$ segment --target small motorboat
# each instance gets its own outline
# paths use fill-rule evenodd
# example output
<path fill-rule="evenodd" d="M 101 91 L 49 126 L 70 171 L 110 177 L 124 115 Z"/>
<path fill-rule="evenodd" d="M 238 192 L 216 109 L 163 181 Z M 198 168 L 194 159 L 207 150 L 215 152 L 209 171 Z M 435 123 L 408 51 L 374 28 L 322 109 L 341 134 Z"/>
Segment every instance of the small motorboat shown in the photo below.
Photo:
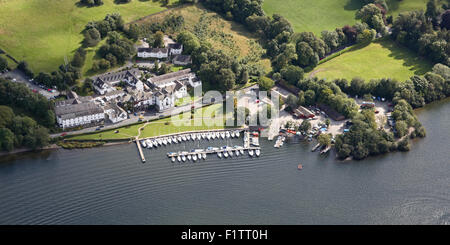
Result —
<path fill-rule="evenodd" d="M 173 138 L 169 137 L 167 139 L 168 144 L 171 144 L 172 143 L 172 139 Z"/>
<path fill-rule="evenodd" d="M 186 139 L 187 141 L 191 140 L 191 136 L 188 134 L 187 136 L 186 134 Z"/>
<path fill-rule="evenodd" d="M 258 149 L 255 150 L 255 154 L 258 158 L 260 155 L 260 150 Z"/>
<path fill-rule="evenodd" d="M 169 144 L 168 143 L 167 139 L 165 138 L 163 138 L 162 143 L 165 145 Z"/>
<path fill-rule="evenodd" d="M 179 154 L 177 157 L 178 162 L 179 162 L 183 161 L 181 160 L 181 156 Z"/>
<path fill-rule="evenodd" d="M 229 155 L 227 151 L 224 151 L 223 154 L 223 155 L 226 159 Z"/>
<path fill-rule="evenodd" d="M 248 150 L 249 156 L 253 157 L 254 153 L 253 150 L 250 149 Z"/>
<path fill-rule="evenodd" d="M 202 154 L 200 153 L 198 153 L 197 156 L 200 161 L 202 158 Z"/>
<path fill-rule="evenodd" d="M 207 154 L 206 153 L 202 153 L 202 157 L 205 161 L 207 157 Z"/>
<path fill-rule="evenodd" d="M 240 148 L 242 149 L 239 150 L 240 154 L 244 155 L 244 149 Z"/>
<path fill-rule="evenodd" d="M 194 142 L 196 139 L 196 134 L 191 134 L 191 138 Z"/>
<path fill-rule="evenodd" d="M 142 147 L 146 148 L 147 146 L 144 139 L 143 141 L 142 139 L 141 143 Z"/>
<path fill-rule="evenodd" d="M 153 146 L 153 144 L 151 140 L 147 140 L 146 143 L 148 148 L 152 148 Z"/>
<path fill-rule="evenodd" d="M 172 141 L 176 144 L 178 143 L 178 141 L 176 137 L 173 137 Z"/>
<path fill-rule="evenodd" d="M 181 156 L 183 162 L 187 161 L 186 160 L 186 156 L 184 155 Z"/>
<path fill-rule="evenodd" d="M 232 157 L 233 156 L 233 152 L 230 148 L 228 151 L 229 156 Z"/>
<path fill-rule="evenodd" d="M 225 139 L 225 134 L 226 133 L 222 132 L 221 131 L 220 136 L 222 139 Z"/>
<path fill-rule="evenodd" d="M 211 133 L 207 133 L 206 136 L 206 137 L 209 141 L 211 138 Z"/>
<path fill-rule="evenodd" d="M 192 157 L 192 159 L 194 162 L 198 160 L 196 159 L 198 159 L 196 154 L 193 154 Z"/>
<path fill-rule="evenodd" d="M 157 142 L 154 140 L 152 140 L 153 147 L 157 148 L 158 146 Z"/>
<path fill-rule="evenodd" d="M 177 139 L 180 143 L 183 141 L 182 137 L 180 136 L 178 136 Z"/>
<path fill-rule="evenodd" d="M 235 136 L 235 132 L 233 131 L 232 130 L 230 134 L 233 139 Z"/>
<path fill-rule="evenodd" d="M 239 156 L 240 155 L 239 150 L 235 150 L 236 157 L 237 156 Z"/>
<path fill-rule="evenodd" d="M 221 134 L 218 132 L 215 133 L 217 139 L 220 139 Z"/>
<path fill-rule="evenodd" d="M 192 160 L 192 156 L 189 154 L 188 153 L 187 158 L 188 160 Z"/>
<path fill-rule="evenodd" d="M 299 164 L 298 166 L 298 170 L 302 170 L 303 168 L 302 164 Z"/>
<path fill-rule="evenodd" d="M 171 159 L 172 162 L 175 162 L 176 158 L 173 156 Z"/>
<path fill-rule="evenodd" d="M 162 145 L 162 140 L 160 139 L 155 140 L 157 141 L 158 145 Z"/>
<path fill-rule="evenodd" d="M 187 137 L 184 135 L 181 136 L 182 140 L 183 141 L 187 141 Z"/>
<path fill-rule="evenodd" d="M 230 132 L 228 131 L 225 132 L 225 137 L 228 138 L 232 137 L 231 136 Z"/>
<path fill-rule="evenodd" d="M 218 152 L 217 155 L 219 158 L 222 158 L 222 153 L 220 152 Z"/>
<path fill-rule="evenodd" d="M 238 139 L 240 136 L 240 132 L 238 131 L 236 131 L 235 134 Z"/>

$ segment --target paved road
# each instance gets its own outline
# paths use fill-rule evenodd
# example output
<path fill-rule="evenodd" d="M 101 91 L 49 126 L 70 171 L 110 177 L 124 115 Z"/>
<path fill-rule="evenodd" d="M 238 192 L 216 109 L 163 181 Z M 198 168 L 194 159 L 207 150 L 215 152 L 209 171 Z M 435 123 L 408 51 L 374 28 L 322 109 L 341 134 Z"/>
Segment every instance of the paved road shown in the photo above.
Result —
<path fill-rule="evenodd" d="M 33 90 L 37 91 L 48 99 L 52 99 L 54 96 L 58 96 L 60 95 L 59 91 L 51 92 L 46 91 L 48 90 L 43 89 L 29 81 L 30 78 L 29 78 L 21 71 L 17 69 L 8 72 L 0 75 L 2 77 L 6 78 L 10 77 L 13 82 L 17 82 L 26 84 L 26 86 Z"/>

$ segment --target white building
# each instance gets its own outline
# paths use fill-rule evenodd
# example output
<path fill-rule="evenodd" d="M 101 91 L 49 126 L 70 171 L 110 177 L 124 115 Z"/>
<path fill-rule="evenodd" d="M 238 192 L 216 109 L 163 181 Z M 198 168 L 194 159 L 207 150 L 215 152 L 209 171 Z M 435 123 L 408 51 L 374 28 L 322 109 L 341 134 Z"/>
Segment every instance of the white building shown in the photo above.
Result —
<path fill-rule="evenodd" d="M 138 48 L 138 50 L 137 57 L 144 58 L 154 58 L 161 59 L 168 58 L 169 56 L 169 49 L 167 48 Z"/>
<path fill-rule="evenodd" d="M 124 120 L 128 118 L 128 114 L 121 108 L 114 103 L 112 103 L 105 106 L 105 114 L 107 115 L 107 119 L 108 119 L 113 123 L 117 123 Z"/>
<path fill-rule="evenodd" d="M 80 126 L 97 124 L 103 122 L 105 117 L 104 111 L 101 107 L 90 100 L 85 100 L 81 97 L 76 96 L 76 98 L 63 101 L 60 101 L 55 104 L 55 113 L 57 120 L 58 125 L 64 129 L 69 128 Z"/>
<path fill-rule="evenodd" d="M 183 45 L 178 43 L 172 43 L 168 45 L 168 47 L 170 51 L 169 50 L 170 54 L 171 55 L 181 55 L 183 50 Z"/>
<path fill-rule="evenodd" d="M 99 94 L 103 95 L 107 93 L 116 90 L 108 84 L 104 82 L 102 78 L 98 77 L 93 83 L 94 90 Z"/>

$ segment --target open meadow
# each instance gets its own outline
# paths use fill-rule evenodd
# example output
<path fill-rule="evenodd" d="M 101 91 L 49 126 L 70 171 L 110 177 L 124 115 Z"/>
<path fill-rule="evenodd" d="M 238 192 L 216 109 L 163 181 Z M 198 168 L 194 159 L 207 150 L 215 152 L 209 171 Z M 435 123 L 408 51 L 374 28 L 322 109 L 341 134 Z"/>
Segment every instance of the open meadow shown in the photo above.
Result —
<path fill-rule="evenodd" d="M 103 0 L 104 5 L 90 8 L 81 6 L 75 0 L 0 0 L 0 48 L 11 55 L 18 60 L 26 60 L 30 65 L 31 69 L 35 72 L 45 71 L 50 72 L 57 69 L 59 65 L 63 64 L 65 55 L 70 60 L 73 53 L 80 45 L 80 43 L 83 39 L 82 31 L 85 25 L 90 21 L 103 19 L 108 13 L 120 13 L 126 22 L 132 21 L 151 14 L 165 10 L 161 3 L 153 1 L 133 1 L 127 4 L 115 4 L 113 0 Z M 171 4 L 177 2 L 171 0 Z M 87 63 L 91 62 L 87 59 Z"/>
<path fill-rule="evenodd" d="M 345 53 L 335 58 L 321 64 L 316 67 L 308 76 L 316 76 L 320 78 L 334 79 L 339 78 L 345 78 L 349 80 L 355 77 L 360 77 L 367 80 L 379 78 L 394 78 L 400 81 L 404 81 L 414 75 L 422 75 L 431 70 L 432 64 L 424 58 L 418 57 L 412 52 L 406 48 L 398 46 L 392 40 L 380 40 L 363 47 L 355 46 Z"/>
<path fill-rule="evenodd" d="M 362 0 L 283 0 L 281 5 L 280 0 L 265 0 L 263 7 L 265 12 L 269 15 L 276 13 L 280 14 L 288 19 L 296 32 L 312 32 L 318 35 L 324 30 L 332 30 L 338 27 L 342 27 L 346 25 L 353 25 L 356 21 L 355 17 L 356 11 L 362 7 Z M 426 6 L 427 0 L 406 0 L 402 1 L 394 0 L 386 0 L 390 10 L 388 14 L 389 15 L 397 16 L 399 13 L 414 10 L 425 10 Z"/>

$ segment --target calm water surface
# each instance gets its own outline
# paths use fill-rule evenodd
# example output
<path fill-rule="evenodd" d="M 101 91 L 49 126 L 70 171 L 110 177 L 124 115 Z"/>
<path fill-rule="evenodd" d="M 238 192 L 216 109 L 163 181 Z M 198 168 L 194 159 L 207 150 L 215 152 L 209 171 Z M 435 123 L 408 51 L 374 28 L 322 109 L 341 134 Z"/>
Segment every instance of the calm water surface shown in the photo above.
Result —
<path fill-rule="evenodd" d="M 273 148 L 273 142 L 262 141 L 262 154 L 260 158 L 239 157 L 231 159 L 219 159 L 211 154 L 206 161 L 194 163 L 172 164 L 165 154 L 170 151 L 187 150 L 198 147 L 198 143 L 171 146 L 158 150 L 145 150 L 147 163 L 142 164 L 138 158 L 136 146 L 132 144 L 84 150 L 62 150 L 0 158 L 0 224 L 446 224 L 450 223 L 450 157 L 448 141 L 450 137 L 450 101 L 446 100 L 417 111 L 418 116 L 427 129 L 427 137 L 413 142 L 411 151 L 407 153 L 394 153 L 361 161 L 340 162 L 333 159 L 334 153 L 325 159 L 310 151 L 312 145 L 301 142 L 289 144 L 280 149 Z M 300 162 L 305 166 L 301 172 L 296 169 Z M 231 145 L 242 144 L 240 140 L 232 140 Z M 216 141 L 216 145 L 222 145 L 225 141 Z M 207 143 L 199 146 L 211 145 Z"/>

